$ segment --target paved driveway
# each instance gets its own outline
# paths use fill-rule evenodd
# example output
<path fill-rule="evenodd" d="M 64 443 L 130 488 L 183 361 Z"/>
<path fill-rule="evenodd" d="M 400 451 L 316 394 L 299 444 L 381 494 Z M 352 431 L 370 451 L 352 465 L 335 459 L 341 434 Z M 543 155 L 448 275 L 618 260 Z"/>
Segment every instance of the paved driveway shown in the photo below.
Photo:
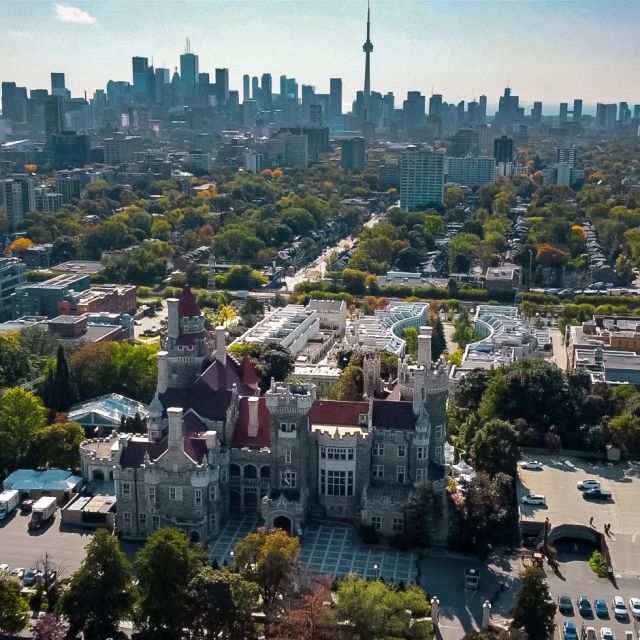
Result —
<path fill-rule="evenodd" d="M 521 519 L 542 522 L 548 516 L 553 527 L 562 524 L 576 524 L 589 525 L 589 520 L 593 516 L 593 526 L 602 532 L 606 523 L 611 523 L 611 534 L 609 544 L 614 571 L 619 575 L 640 576 L 640 463 L 603 464 L 559 455 L 535 455 L 544 465 L 543 471 L 520 470 L 521 485 L 518 491 L 546 495 L 547 509 L 521 504 Z M 605 503 L 584 500 L 576 485 L 580 481 L 588 478 L 599 479 L 603 489 L 612 491 L 614 501 Z"/>

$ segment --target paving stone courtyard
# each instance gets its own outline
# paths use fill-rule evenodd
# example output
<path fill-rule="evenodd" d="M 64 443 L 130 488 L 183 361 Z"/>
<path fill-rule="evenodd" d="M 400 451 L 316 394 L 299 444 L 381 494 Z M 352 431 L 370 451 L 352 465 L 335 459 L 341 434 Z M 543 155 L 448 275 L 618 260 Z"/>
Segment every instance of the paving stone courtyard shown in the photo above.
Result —
<path fill-rule="evenodd" d="M 335 523 L 329 524 L 309 523 L 301 540 L 301 558 L 310 572 L 327 574 L 337 578 L 351 573 L 370 578 L 381 577 L 388 581 L 414 582 L 416 578 L 417 555 L 410 552 L 359 545 L 354 539 L 354 533 L 351 527 Z M 251 516 L 232 516 L 224 525 L 219 536 L 210 546 L 210 560 L 216 560 L 220 564 L 231 561 L 231 553 L 238 539 L 255 530 L 258 525 L 258 518 Z"/>

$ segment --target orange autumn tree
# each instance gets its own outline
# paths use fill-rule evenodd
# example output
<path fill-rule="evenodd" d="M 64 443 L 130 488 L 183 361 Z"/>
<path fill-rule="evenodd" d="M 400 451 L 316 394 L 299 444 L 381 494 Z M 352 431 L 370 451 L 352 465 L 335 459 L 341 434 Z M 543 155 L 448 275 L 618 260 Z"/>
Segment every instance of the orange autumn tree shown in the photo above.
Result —
<path fill-rule="evenodd" d="M 555 266 L 566 263 L 568 257 L 567 253 L 548 243 L 538 244 L 536 248 L 536 259 L 538 263 L 544 266 Z"/>
<path fill-rule="evenodd" d="M 21 237 L 16 239 L 8 245 L 5 251 L 6 255 L 18 255 L 23 252 L 33 247 L 35 243 L 30 239 L 25 237 Z"/>

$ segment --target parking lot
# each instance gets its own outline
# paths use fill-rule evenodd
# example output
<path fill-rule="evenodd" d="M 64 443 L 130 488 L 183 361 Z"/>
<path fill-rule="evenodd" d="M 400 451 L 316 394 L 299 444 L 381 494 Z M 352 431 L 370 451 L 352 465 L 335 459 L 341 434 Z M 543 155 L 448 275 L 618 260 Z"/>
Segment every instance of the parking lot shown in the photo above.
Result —
<path fill-rule="evenodd" d="M 552 527 L 564 524 L 575 524 L 588 525 L 593 516 L 593 526 L 602 533 L 605 523 L 611 524 L 611 535 L 607 538 L 614 572 L 619 577 L 640 577 L 640 463 L 596 463 L 586 460 L 557 455 L 535 455 L 526 458 L 535 458 L 544 464 L 541 471 L 520 469 L 519 493 L 543 494 L 546 498 L 546 507 L 521 505 L 521 519 L 542 522 L 548 516 Z M 599 479 L 603 490 L 611 491 L 614 500 L 606 502 L 590 501 L 584 499 L 576 484 L 584 479 Z"/>
<path fill-rule="evenodd" d="M 91 532 L 87 530 L 80 530 L 60 529 L 60 513 L 58 512 L 52 524 L 36 533 L 28 533 L 27 526 L 31 514 L 21 514 L 18 508 L 7 518 L 0 521 L 0 563 L 6 563 L 12 568 L 21 567 L 28 569 L 34 566 L 39 559 L 47 552 L 51 561 L 57 565 L 61 565 L 60 573 L 62 578 L 68 576 L 78 569 L 84 557 L 84 548 L 91 538 Z"/>

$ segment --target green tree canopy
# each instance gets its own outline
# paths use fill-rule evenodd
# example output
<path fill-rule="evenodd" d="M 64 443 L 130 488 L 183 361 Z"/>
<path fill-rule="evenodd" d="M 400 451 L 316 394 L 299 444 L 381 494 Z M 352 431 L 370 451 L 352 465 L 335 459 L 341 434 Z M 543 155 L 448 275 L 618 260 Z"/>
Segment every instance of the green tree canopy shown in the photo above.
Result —
<path fill-rule="evenodd" d="M 26 626 L 29 616 L 29 606 L 26 600 L 21 596 L 21 586 L 19 581 L 15 577 L 4 571 L 0 571 L 0 632 L 10 634 L 14 634 L 20 631 Z"/>
<path fill-rule="evenodd" d="M 42 466 L 65 469 L 77 469 L 80 463 L 79 446 L 85 438 L 85 433 L 83 427 L 74 421 L 67 423 L 55 423 L 42 429 L 39 435 L 38 446 L 39 461 Z"/>
<path fill-rule="evenodd" d="M 476 471 L 485 472 L 492 476 L 502 472 L 514 478 L 517 476 L 517 463 L 520 458 L 520 452 L 517 439 L 517 434 L 512 425 L 505 421 L 496 419 L 486 422 L 474 433 L 469 452 L 471 464 Z"/>
<path fill-rule="evenodd" d="M 521 586 L 516 596 L 516 601 L 511 610 L 513 628 L 526 631 L 529 637 L 541 640 L 546 640 L 553 637 L 555 626 L 554 620 L 557 607 L 550 595 L 544 571 L 538 567 L 528 567 L 520 574 Z"/>

